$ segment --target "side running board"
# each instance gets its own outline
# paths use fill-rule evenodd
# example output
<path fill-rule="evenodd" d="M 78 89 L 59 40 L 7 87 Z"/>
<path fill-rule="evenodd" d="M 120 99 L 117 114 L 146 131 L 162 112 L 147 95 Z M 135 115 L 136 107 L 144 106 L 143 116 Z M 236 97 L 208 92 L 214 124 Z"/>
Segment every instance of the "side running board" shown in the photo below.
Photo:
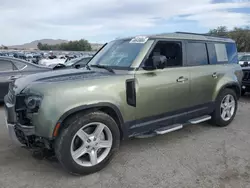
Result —
<path fill-rule="evenodd" d="M 164 127 L 159 128 L 155 130 L 153 132 L 147 133 L 143 133 L 145 134 L 134 136 L 137 138 L 146 138 L 158 135 L 161 135 L 178 130 L 183 128 L 184 126 L 192 124 L 198 124 L 200 123 L 211 119 L 211 116 L 209 115 L 204 115 L 206 116 L 202 116 L 194 119 L 189 120 L 187 123 L 181 124 L 175 124 L 170 126 Z"/>
<path fill-rule="evenodd" d="M 211 119 L 211 116 L 207 115 L 197 118 L 189 120 L 189 123 L 194 124 L 199 124 L 200 123 Z"/>
<path fill-rule="evenodd" d="M 163 127 L 155 130 L 156 134 L 160 135 L 175 131 L 183 128 L 183 125 L 181 124 L 174 124 L 174 125 L 166 127 Z"/>

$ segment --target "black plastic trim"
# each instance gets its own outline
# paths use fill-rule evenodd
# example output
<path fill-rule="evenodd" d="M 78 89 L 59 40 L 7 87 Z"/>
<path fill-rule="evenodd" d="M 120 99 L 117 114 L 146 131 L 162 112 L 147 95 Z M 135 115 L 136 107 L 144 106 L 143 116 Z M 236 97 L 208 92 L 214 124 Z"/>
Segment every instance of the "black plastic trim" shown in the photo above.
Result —
<path fill-rule="evenodd" d="M 123 117 L 118 107 L 115 105 L 111 103 L 105 102 L 102 102 L 93 104 L 87 105 L 85 105 L 79 106 L 70 110 L 63 114 L 57 122 L 61 123 L 70 115 L 77 112 L 84 110 L 93 109 L 93 108 L 97 110 L 101 108 L 106 107 L 112 108 L 115 112 L 119 120 L 120 126 L 121 132 L 122 130 L 123 137 L 127 137 L 128 130 L 127 132 L 127 127 L 124 126 L 124 122 Z"/>
<path fill-rule="evenodd" d="M 129 79 L 127 80 L 126 81 L 126 96 L 127 104 L 131 106 L 136 107 L 136 98 L 135 83 L 135 79 Z"/>
<path fill-rule="evenodd" d="M 237 88 L 239 93 L 236 93 L 238 98 L 239 99 L 241 95 L 241 89 L 240 84 L 235 83 L 237 82 L 233 82 L 231 83 L 225 84 L 220 90 L 217 96 L 216 97 L 226 88 L 236 87 Z"/>
<path fill-rule="evenodd" d="M 205 115 L 211 114 L 213 111 L 215 106 L 214 102 L 211 102 L 199 105 L 198 105 L 191 107 L 181 109 L 174 111 L 169 112 L 153 116 L 140 119 L 127 122 L 125 122 L 124 127 L 128 127 L 128 135 L 129 137 L 133 137 L 135 135 L 155 130 L 155 129 L 163 127 L 170 126 L 174 124 L 183 124 L 185 123 L 189 120 L 195 118 Z"/>

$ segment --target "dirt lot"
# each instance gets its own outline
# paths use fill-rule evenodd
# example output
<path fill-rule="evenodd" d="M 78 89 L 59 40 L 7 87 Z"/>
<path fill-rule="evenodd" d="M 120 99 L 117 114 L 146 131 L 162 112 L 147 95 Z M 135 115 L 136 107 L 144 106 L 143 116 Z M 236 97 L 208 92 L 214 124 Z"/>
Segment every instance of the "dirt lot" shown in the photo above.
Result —
<path fill-rule="evenodd" d="M 219 128 L 204 124 L 190 126 L 178 131 L 170 133 L 166 135 L 145 139 L 135 139 L 123 142 L 119 152 L 109 166 L 100 172 L 95 174 L 83 177 L 75 177 L 65 173 L 58 163 L 44 160 L 43 161 L 35 160 L 27 150 L 15 145 L 9 140 L 4 122 L 4 114 L 2 108 L 0 110 L 0 188 L 52 188 L 56 187 L 61 188 L 81 188 L 86 187 L 90 188 L 109 187 L 117 188 L 122 187 L 140 188 L 153 187 L 157 188 L 164 187 L 173 187 L 180 188 L 184 187 L 233 188 L 250 188 L 250 96 L 240 99 L 239 109 L 236 117 L 232 124 L 226 128 Z"/>

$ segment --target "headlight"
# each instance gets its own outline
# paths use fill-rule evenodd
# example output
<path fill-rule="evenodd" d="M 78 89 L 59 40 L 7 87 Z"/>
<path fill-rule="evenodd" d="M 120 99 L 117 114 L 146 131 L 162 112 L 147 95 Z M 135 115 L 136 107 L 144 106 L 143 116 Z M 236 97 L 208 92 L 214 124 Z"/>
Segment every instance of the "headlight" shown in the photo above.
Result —
<path fill-rule="evenodd" d="M 25 104 L 28 110 L 32 112 L 37 112 L 41 103 L 42 99 L 42 97 L 40 96 L 27 96 L 25 99 Z"/>

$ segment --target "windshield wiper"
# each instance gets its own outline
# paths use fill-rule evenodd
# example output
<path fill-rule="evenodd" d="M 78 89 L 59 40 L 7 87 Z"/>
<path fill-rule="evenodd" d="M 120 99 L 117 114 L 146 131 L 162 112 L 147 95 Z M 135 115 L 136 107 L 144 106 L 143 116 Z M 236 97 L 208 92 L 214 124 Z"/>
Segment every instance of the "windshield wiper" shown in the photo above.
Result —
<path fill-rule="evenodd" d="M 90 66 L 87 64 L 84 66 L 89 70 L 91 70 Z"/>
<path fill-rule="evenodd" d="M 97 65 L 91 65 L 91 67 L 93 67 L 102 68 L 107 70 L 112 73 L 115 73 L 113 69 L 107 66 L 103 65 L 95 64 Z"/>

